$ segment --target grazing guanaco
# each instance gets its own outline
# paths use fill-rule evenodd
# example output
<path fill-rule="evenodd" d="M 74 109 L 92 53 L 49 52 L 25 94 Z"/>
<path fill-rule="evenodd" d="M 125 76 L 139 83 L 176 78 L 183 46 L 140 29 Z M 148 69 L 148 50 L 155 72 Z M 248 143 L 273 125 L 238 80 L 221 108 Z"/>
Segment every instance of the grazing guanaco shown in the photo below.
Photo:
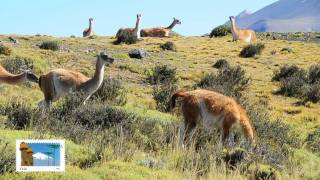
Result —
<path fill-rule="evenodd" d="M 182 123 L 180 134 L 180 143 L 184 143 L 186 140 L 191 139 L 197 125 L 201 123 L 208 129 L 216 128 L 221 129 L 223 133 L 222 138 L 224 142 L 229 136 L 231 130 L 238 127 L 242 127 L 242 131 L 245 136 L 250 140 L 252 144 L 255 144 L 254 128 L 253 128 L 247 115 L 244 109 L 233 99 L 216 92 L 212 91 L 199 89 L 200 90 L 189 91 L 185 92 L 181 91 L 174 94 L 171 100 L 172 104 L 171 104 L 174 109 L 176 98 L 182 97 L 182 112 L 184 117 L 184 121 Z"/>
<path fill-rule="evenodd" d="M 83 37 L 87 37 L 95 35 L 94 31 L 93 30 L 93 18 L 89 18 L 89 27 L 83 31 Z"/>
<path fill-rule="evenodd" d="M 141 14 L 137 14 L 137 16 L 135 28 L 123 28 L 119 29 L 116 35 L 116 37 L 120 37 L 123 33 L 129 33 L 133 36 L 131 37 L 137 37 L 139 39 L 141 38 L 140 33 L 140 28 Z"/>
<path fill-rule="evenodd" d="M 180 24 L 181 24 L 181 21 L 175 18 L 173 18 L 173 22 L 167 27 L 160 27 L 156 28 L 142 29 L 141 32 L 141 36 L 144 37 L 169 37 L 169 35 L 175 25 Z"/>
<path fill-rule="evenodd" d="M 231 28 L 233 39 L 233 41 L 241 41 L 249 43 L 255 42 L 257 40 L 255 31 L 248 29 L 240 29 L 236 27 L 235 17 L 234 16 L 230 16 L 229 18 L 231 23 Z"/>
<path fill-rule="evenodd" d="M 44 100 L 38 103 L 41 109 L 50 107 L 51 103 L 58 100 L 61 97 L 73 91 L 78 91 L 82 93 L 86 96 L 84 103 L 90 98 L 92 94 L 96 92 L 100 87 L 103 81 L 104 75 L 104 70 L 105 64 L 109 64 L 113 63 L 114 59 L 109 55 L 107 53 L 101 52 L 97 57 L 96 65 L 96 69 L 93 77 L 89 78 L 81 73 L 79 72 L 63 69 L 56 69 L 52 70 L 48 73 L 46 75 L 42 75 L 39 79 L 39 86 L 44 95 Z"/>
<path fill-rule="evenodd" d="M 5 69 L 1 66 L 0 67 L 0 83 L 4 83 L 14 85 L 22 83 L 28 81 L 37 83 L 38 81 L 38 77 L 30 71 L 28 70 L 24 71 L 24 72 L 17 75 L 12 74 Z"/>

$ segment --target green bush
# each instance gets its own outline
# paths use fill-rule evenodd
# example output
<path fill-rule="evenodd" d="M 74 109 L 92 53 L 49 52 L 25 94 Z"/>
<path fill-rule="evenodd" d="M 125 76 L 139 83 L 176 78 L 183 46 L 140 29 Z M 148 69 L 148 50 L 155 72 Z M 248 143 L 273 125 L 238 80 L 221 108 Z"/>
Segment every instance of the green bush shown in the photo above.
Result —
<path fill-rule="evenodd" d="M 169 112 L 171 107 L 171 99 L 172 95 L 176 92 L 178 88 L 177 85 L 169 83 L 165 83 L 165 84 L 153 86 L 153 98 L 156 102 L 157 106 L 157 109 L 163 112 Z"/>
<path fill-rule="evenodd" d="M 137 43 L 138 39 L 135 35 L 134 37 L 131 32 L 123 31 L 121 31 L 119 30 L 116 36 L 117 40 L 116 38 L 116 41 L 113 43 L 117 45 L 122 43 L 129 44 L 133 44 Z"/>
<path fill-rule="evenodd" d="M 221 69 L 219 69 L 218 73 L 211 73 L 204 76 L 195 86 L 197 89 L 197 87 L 205 89 L 214 90 L 228 96 L 240 97 L 242 93 L 247 87 L 250 79 L 246 76 L 245 71 L 239 66 L 235 66 L 237 67 L 228 67 Z"/>
<path fill-rule="evenodd" d="M 300 77 L 304 77 L 306 76 L 306 72 L 302 69 L 295 65 L 285 65 L 281 67 L 280 68 L 280 69 L 275 71 L 273 76 L 272 81 L 281 81 L 279 80 L 283 79 L 293 76 L 294 74 L 298 74 L 296 75 Z"/>
<path fill-rule="evenodd" d="M 224 68 L 229 68 L 230 66 L 229 62 L 227 60 L 223 59 L 220 59 L 217 61 L 216 62 L 212 67 L 217 69 Z"/>
<path fill-rule="evenodd" d="M 11 55 L 11 49 L 3 45 L 0 45 L 0 54 L 2 54 L 7 56 Z"/>
<path fill-rule="evenodd" d="M 265 45 L 260 43 L 256 44 L 251 44 L 244 47 L 240 53 L 240 57 L 247 58 L 252 57 L 256 57 L 254 56 L 259 55 L 261 54 L 263 49 L 265 48 Z"/>
<path fill-rule="evenodd" d="M 176 69 L 174 69 L 167 66 L 169 65 L 157 65 L 159 66 L 155 66 L 152 71 L 150 75 L 149 73 L 147 80 L 148 80 L 150 84 L 154 85 L 166 83 L 166 82 L 175 83 L 177 82 L 176 73 Z"/>
<path fill-rule="evenodd" d="M 320 152 L 320 128 L 317 128 L 317 129 L 310 133 L 307 138 L 306 141 L 308 146 L 312 151 L 316 152 Z"/>
<path fill-rule="evenodd" d="M 42 43 L 39 47 L 41 49 L 51 50 L 54 51 L 58 51 L 60 47 L 59 46 L 58 42 L 56 41 L 46 41 Z"/>
<path fill-rule="evenodd" d="M 2 115 L 7 116 L 6 126 L 10 128 L 16 129 L 19 130 L 28 128 L 31 125 L 33 117 L 33 109 L 23 101 L 16 98 L 9 103 L 3 107 L 5 109 L 1 110 Z"/>
<path fill-rule="evenodd" d="M 301 97 L 302 91 L 303 93 L 302 88 L 305 84 L 307 80 L 306 77 L 305 77 L 300 74 L 293 74 L 293 75 L 287 78 L 282 78 L 280 81 L 280 87 L 277 93 L 279 93 L 286 96 L 293 97 Z"/>
<path fill-rule="evenodd" d="M 122 84 L 120 79 L 117 79 L 105 77 L 103 82 L 100 88 L 95 92 L 94 96 L 98 98 L 104 102 L 108 103 L 110 105 L 122 105 L 126 104 L 127 98 L 125 87 Z"/>
<path fill-rule="evenodd" d="M 161 48 L 164 50 L 177 51 L 177 47 L 176 46 L 173 42 L 169 41 L 165 43 L 160 45 L 160 49 Z"/>
<path fill-rule="evenodd" d="M 217 27 L 212 30 L 210 34 L 210 38 L 215 37 L 220 37 L 225 36 L 231 33 L 231 29 L 230 25 L 221 25 Z"/>
<path fill-rule="evenodd" d="M 1 65 L 8 71 L 14 74 L 16 74 L 20 73 L 24 70 L 34 70 L 34 64 L 32 59 L 28 58 L 20 57 L 18 56 L 12 59 L 5 59 L 5 60 L 1 62 Z"/>
<path fill-rule="evenodd" d="M 14 171 L 15 171 L 15 155 L 14 151 L 11 150 L 13 149 L 9 149 L 8 146 L 9 142 L 7 142 L 3 139 L 0 139 L 0 175 L 2 175 L 6 173 L 10 173 Z"/>
<path fill-rule="evenodd" d="M 308 79 L 309 83 L 313 84 L 316 83 L 320 82 L 320 64 L 316 64 L 318 65 L 314 65 L 310 66 L 309 70 Z"/>

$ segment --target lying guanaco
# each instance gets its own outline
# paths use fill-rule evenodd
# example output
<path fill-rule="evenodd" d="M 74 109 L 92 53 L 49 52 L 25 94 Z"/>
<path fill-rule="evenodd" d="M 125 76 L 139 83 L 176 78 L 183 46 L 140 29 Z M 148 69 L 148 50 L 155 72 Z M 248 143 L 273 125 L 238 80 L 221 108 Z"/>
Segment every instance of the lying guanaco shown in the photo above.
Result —
<path fill-rule="evenodd" d="M 141 36 L 144 37 L 169 37 L 171 30 L 172 32 L 173 26 L 174 28 L 177 24 L 181 24 L 181 21 L 175 18 L 173 18 L 173 22 L 167 27 L 160 27 L 156 28 L 142 29 L 141 32 Z"/>
<path fill-rule="evenodd" d="M 29 70 L 27 70 L 17 75 L 15 75 L 9 72 L 4 68 L 1 65 L 0 67 L 0 83 L 4 83 L 14 85 L 22 83 L 28 81 L 36 83 L 38 82 L 38 77 Z"/>

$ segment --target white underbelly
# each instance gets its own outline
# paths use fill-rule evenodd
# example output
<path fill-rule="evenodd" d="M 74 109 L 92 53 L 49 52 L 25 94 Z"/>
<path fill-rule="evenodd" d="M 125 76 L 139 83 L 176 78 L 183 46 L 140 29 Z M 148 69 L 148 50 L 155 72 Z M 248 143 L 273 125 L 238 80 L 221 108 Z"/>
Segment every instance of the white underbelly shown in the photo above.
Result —
<path fill-rule="evenodd" d="M 223 123 L 225 115 L 221 113 L 222 114 L 215 115 L 208 111 L 208 109 L 205 103 L 206 102 L 200 102 L 200 113 L 202 122 L 205 128 L 206 127 L 208 129 L 218 128 L 222 128 Z"/>
<path fill-rule="evenodd" d="M 244 40 L 246 43 L 250 43 L 251 41 L 252 36 L 250 32 L 249 36 L 244 39 Z"/>

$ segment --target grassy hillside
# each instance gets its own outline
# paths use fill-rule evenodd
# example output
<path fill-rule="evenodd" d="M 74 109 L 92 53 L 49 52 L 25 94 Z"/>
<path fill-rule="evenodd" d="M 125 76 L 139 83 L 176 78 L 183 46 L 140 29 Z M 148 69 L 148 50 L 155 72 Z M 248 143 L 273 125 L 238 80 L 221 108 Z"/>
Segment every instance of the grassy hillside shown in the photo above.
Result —
<path fill-rule="evenodd" d="M 16 179 L 34 177 L 67 179 L 76 175 L 94 179 L 108 178 L 113 179 L 156 179 L 202 177 L 213 179 L 221 178 L 226 179 L 250 177 L 250 174 L 242 173 L 240 169 L 230 171 L 225 169 L 225 164 L 211 163 L 216 161 L 208 160 L 206 165 L 201 157 L 207 157 L 201 150 L 183 150 L 175 147 L 177 126 L 180 116 L 176 113 L 162 113 L 157 111 L 155 102 L 152 95 L 153 87 L 146 79 L 148 75 L 156 65 L 166 65 L 177 70 L 178 84 L 179 89 L 190 89 L 206 74 L 218 71 L 211 66 L 219 59 L 225 59 L 233 66 L 240 65 L 251 79 L 249 85 L 244 93 L 251 104 L 264 104 L 263 110 L 269 113 L 272 120 L 278 119 L 293 132 L 302 143 L 301 146 L 290 145 L 288 157 L 292 166 L 279 167 L 271 164 L 283 178 L 320 177 L 320 157 L 319 152 L 312 151 L 305 145 L 305 141 L 310 133 L 320 128 L 320 104 L 308 103 L 303 106 L 295 105 L 298 99 L 274 94 L 273 91 L 278 88 L 279 83 L 271 81 L 274 71 L 284 64 L 294 64 L 306 69 L 311 65 L 320 63 L 320 49 L 319 44 L 299 42 L 291 42 L 279 40 L 269 41 L 260 41 L 266 46 L 261 55 L 254 58 L 240 58 L 239 54 L 245 44 L 238 42 L 231 42 L 231 37 L 216 38 L 196 37 L 146 38 L 134 45 L 113 45 L 114 38 L 110 37 L 82 38 L 58 38 L 46 36 L 11 36 L 18 40 L 19 44 L 14 44 L 8 40 L 8 36 L 0 35 L 0 43 L 12 50 L 11 55 L 0 55 L 0 63 L 13 59 L 17 57 L 32 59 L 35 73 L 40 75 L 54 68 L 64 68 L 79 71 L 89 76 L 93 74 L 95 66 L 95 56 L 104 49 L 116 58 L 115 62 L 105 70 L 106 75 L 120 79 L 127 92 L 127 102 L 123 107 L 116 106 L 116 113 L 133 113 L 138 122 L 143 121 L 142 125 L 134 129 L 136 137 L 121 139 L 127 135 L 111 137 L 123 143 L 117 150 L 110 141 L 99 152 L 106 156 L 102 158 L 93 158 L 98 150 L 89 148 L 91 141 L 98 143 L 102 138 L 86 137 L 83 143 L 69 135 L 60 133 L 53 129 L 40 131 L 45 135 L 32 132 L 35 128 L 39 128 L 37 124 L 20 131 L 9 129 L 5 124 L 7 117 L 1 116 L 0 139 L 8 141 L 10 150 L 14 148 L 14 139 L 47 136 L 58 137 L 67 139 L 67 166 L 65 174 L 37 173 L 32 174 L 8 172 L 4 174 L 5 178 Z M 44 98 L 36 83 L 17 86 L 11 86 L 0 84 L 0 104 L 4 106 L 18 98 L 35 111 L 38 102 Z M 129 58 L 128 51 L 134 48 L 143 48 L 149 52 L 149 56 L 141 60 Z M 60 46 L 59 51 L 43 50 L 38 47 L 43 41 L 57 41 Z M 203 151 L 220 154 L 216 149 L 224 150 L 221 146 L 211 147 L 218 144 L 211 139 L 207 143 L 203 143 L 206 147 Z M 177 47 L 177 51 L 163 51 L 159 45 L 167 41 L 172 41 Z M 156 138 L 166 138 L 169 130 L 174 140 L 167 144 Z M 159 167 L 150 167 L 144 163 L 150 159 L 155 162 L 161 162 Z M 115 129 L 109 128 L 104 129 L 104 132 L 118 132 L 117 126 Z M 96 160 L 84 169 L 83 164 L 89 163 L 92 158 Z M 280 51 L 288 47 L 292 48 L 292 52 Z M 131 158 L 125 158 L 128 154 L 129 152 Z M 63 102 L 59 102 L 54 105 L 58 106 Z M 166 124 L 174 122 L 173 126 Z M 206 171 L 203 167 L 209 167 Z"/>

